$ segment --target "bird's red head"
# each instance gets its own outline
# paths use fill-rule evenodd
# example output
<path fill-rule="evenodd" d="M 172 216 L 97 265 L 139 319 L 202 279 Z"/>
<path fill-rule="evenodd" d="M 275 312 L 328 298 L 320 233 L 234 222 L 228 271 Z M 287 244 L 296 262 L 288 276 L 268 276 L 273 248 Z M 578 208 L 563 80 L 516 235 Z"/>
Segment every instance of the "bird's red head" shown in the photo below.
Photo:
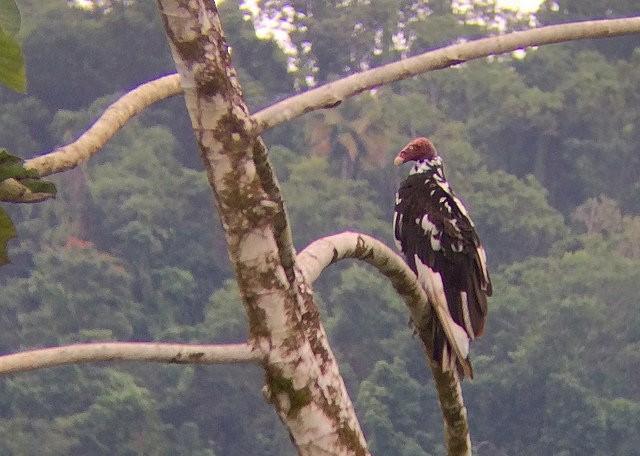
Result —
<path fill-rule="evenodd" d="M 422 136 L 411 141 L 402 149 L 394 160 L 394 164 L 397 166 L 409 161 L 416 161 L 426 159 L 433 159 L 438 155 L 436 149 L 429 139 Z"/>

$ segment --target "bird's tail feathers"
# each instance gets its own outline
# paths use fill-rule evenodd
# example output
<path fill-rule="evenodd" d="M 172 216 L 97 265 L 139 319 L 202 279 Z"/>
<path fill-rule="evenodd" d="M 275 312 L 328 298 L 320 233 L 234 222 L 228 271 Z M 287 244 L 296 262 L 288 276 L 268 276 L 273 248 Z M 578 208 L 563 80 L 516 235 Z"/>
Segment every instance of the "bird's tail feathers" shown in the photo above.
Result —
<path fill-rule="evenodd" d="M 458 325 L 451 321 L 454 336 L 457 340 L 457 345 L 462 348 L 466 345 L 467 351 L 453 349 L 443 329 L 440 324 L 436 323 L 434 330 L 434 352 L 433 357 L 440 366 L 443 372 L 456 371 L 461 378 L 468 377 L 474 379 L 473 370 L 469 355 L 468 347 L 469 345 L 468 338 L 465 331 Z"/>
<path fill-rule="evenodd" d="M 453 320 L 448 307 L 441 275 L 421 263 L 416 256 L 416 267 L 418 271 L 418 277 L 435 311 L 437 321 L 434 326 L 434 358 L 441 363 L 443 371 L 452 370 L 456 365 L 461 377 L 467 376 L 473 379 L 473 372 L 469 356 L 469 337 L 466 331 Z"/>

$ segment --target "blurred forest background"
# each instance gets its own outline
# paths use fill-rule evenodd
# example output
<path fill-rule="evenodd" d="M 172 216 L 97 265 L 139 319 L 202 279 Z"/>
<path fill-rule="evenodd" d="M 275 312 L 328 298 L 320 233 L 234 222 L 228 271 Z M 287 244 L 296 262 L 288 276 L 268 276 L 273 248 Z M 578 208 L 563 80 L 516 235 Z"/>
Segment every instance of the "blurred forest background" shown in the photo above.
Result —
<path fill-rule="evenodd" d="M 286 200 L 298 250 L 318 237 L 347 229 L 361 230 L 392 244 L 390 223 L 395 189 L 408 170 L 392 167 L 393 156 L 411 136 L 430 135 L 445 159 L 449 179 L 470 210 L 488 252 L 494 285 L 487 333 L 471 347 L 477 379 L 463 383 L 474 445 L 494 455 L 640 455 L 640 98 L 640 36 L 548 46 L 519 55 L 490 58 L 397 83 L 345 102 L 337 109 L 313 113 L 265 134 Z M 178 97 L 153 106 L 137 117 L 85 165 L 55 178 L 60 194 L 54 202 L 8 206 L 19 235 L 10 245 L 12 264 L 1 268 L 0 350 L 3 354 L 29 348 L 102 340 L 229 342 L 246 340 L 247 325 L 182 98 Z M 0 455 L 294 455 L 294 451 L 272 408 L 262 400 L 262 370 L 255 366 L 190 367 L 127 363 L 60 367 L 0 377 Z M 154 2 L 114 0 L 90 11 L 69 7 L 66 1 L 19 0 L 23 17 L 22 42 L 27 61 L 28 95 L 0 91 L 0 146 L 27 159 L 75 139 L 120 93 L 145 81 L 175 71 Z M 256 110 L 303 89 L 308 82 L 323 83 L 350 73 L 454 42 L 526 27 L 532 18 L 495 10 L 489 2 L 463 9 L 450 0 L 316 1 L 271 0 L 262 5 L 266 16 L 289 4 L 291 58 L 272 41 L 256 38 L 254 25 L 237 0 L 227 0 L 219 6 L 248 104 Z M 423 456 L 444 454 L 441 416 L 419 341 L 413 337 L 404 305 L 385 280 L 362 264 L 349 263 L 332 268 L 315 287 L 332 344 L 373 453 L 386 456 Z M 638 14 L 636 0 L 547 0 L 533 18 L 538 25 Z"/>

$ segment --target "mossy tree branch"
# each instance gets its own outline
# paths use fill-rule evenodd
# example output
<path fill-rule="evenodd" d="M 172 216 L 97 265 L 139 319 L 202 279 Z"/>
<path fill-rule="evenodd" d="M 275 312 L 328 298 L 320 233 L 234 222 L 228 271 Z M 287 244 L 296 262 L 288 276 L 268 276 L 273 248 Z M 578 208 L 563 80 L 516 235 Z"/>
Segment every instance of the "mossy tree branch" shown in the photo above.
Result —
<path fill-rule="evenodd" d="M 256 125 L 254 134 L 259 134 L 268 129 L 312 111 L 334 107 L 343 101 L 364 91 L 424 73 L 450 67 L 470 60 L 502 54 L 529 47 L 584 39 L 603 38 L 640 33 L 640 16 L 619 19 L 601 20 L 561 24 L 505 34 L 448 46 L 376 68 L 357 73 L 288 98 L 256 113 L 252 117 Z M 173 74 L 142 84 L 111 105 L 92 127 L 74 142 L 25 162 L 25 167 L 36 170 L 43 176 L 64 171 L 70 169 L 87 160 L 103 146 L 129 119 L 154 102 L 182 93 L 178 75 Z M 28 189 L 16 187 L 16 182 L 1 182 L 0 187 L 0 200 L 18 202 L 39 202 L 44 198 L 30 198 Z"/>
<path fill-rule="evenodd" d="M 442 370 L 441 366 L 430 357 L 433 352 L 433 341 L 432 326 L 428 321 L 434 317 L 433 308 L 444 325 L 453 324 L 449 315 L 441 313 L 437 307 L 446 304 L 435 301 L 435 290 L 428 290 L 427 294 L 417 282 L 415 275 L 400 256 L 380 241 L 370 236 L 355 232 L 345 232 L 314 241 L 297 255 L 300 267 L 309 282 L 314 282 L 327 267 L 342 259 L 358 259 L 371 265 L 390 280 L 391 284 L 407 305 L 413 323 L 424 347 L 434 380 L 445 425 L 445 438 L 449 455 L 471 455 L 471 446 L 467 415 L 459 379 L 454 372 Z"/>
<path fill-rule="evenodd" d="M 320 247 L 313 255 L 296 258 L 278 184 L 267 158 L 267 150 L 258 133 L 313 110 L 335 106 L 345 99 L 372 88 L 430 71 L 449 67 L 470 60 L 528 47 L 579 39 L 606 37 L 640 32 L 640 17 L 557 25 L 457 44 L 347 77 L 280 102 L 251 116 L 245 104 L 227 49 L 215 4 L 204 0 L 157 0 L 180 77 L 172 75 L 147 83 L 122 97 L 79 139 L 50 153 L 25 162 L 25 167 L 35 169 L 42 176 L 73 168 L 95 154 L 128 119 L 152 103 L 183 91 L 203 161 L 225 232 L 230 254 L 250 323 L 250 357 L 263 360 L 269 397 L 289 431 L 300 454 L 368 454 L 368 450 L 321 323 L 311 294 L 308 262 L 327 247 Z M 436 297 L 424 295 L 413 279 L 397 268 L 396 258 L 362 235 L 350 233 L 345 239 L 321 240 L 332 246 L 329 264 L 342 256 L 351 256 L 369 261 L 390 278 L 409 306 L 413 320 L 427 348 L 429 343 L 428 329 L 423 322 L 432 317 L 427 302 L 431 302 L 440 318 L 443 305 Z M 444 415 L 449 454 L 470 454 L 466 414 L 458 379 L 430 362 Z M 0 195 L 9 194 L 18 202 L 37 201 L 8 180 L 0 184 Z"/>

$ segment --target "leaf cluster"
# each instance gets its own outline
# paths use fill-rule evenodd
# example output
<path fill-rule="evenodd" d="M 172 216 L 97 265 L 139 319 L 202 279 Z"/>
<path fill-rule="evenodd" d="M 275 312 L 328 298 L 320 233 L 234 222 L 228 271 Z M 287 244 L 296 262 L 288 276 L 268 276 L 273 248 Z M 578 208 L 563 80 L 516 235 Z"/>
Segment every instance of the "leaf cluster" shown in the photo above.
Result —
<path fill-rule="evenodd" d="M 40 180 L 38 173 L 34 170 L 27 169 L 23 166 L 24 161 L 18 157 L 11 155 L 5 150 L 0 150 L 0 183 L 9 179 L 13 180 L 30 192 L 30 197 L 34 200 L 41 200 L 53 197 L 56 193 L 56 186 L 51 182 Z M 7 242 L 11 239 L 15 237 L 16 233 L 13 223 L 10 217 L 4 209 L 0 207 L 0 265 L 7 264 L 9 260 L 6 250 Z"/>

